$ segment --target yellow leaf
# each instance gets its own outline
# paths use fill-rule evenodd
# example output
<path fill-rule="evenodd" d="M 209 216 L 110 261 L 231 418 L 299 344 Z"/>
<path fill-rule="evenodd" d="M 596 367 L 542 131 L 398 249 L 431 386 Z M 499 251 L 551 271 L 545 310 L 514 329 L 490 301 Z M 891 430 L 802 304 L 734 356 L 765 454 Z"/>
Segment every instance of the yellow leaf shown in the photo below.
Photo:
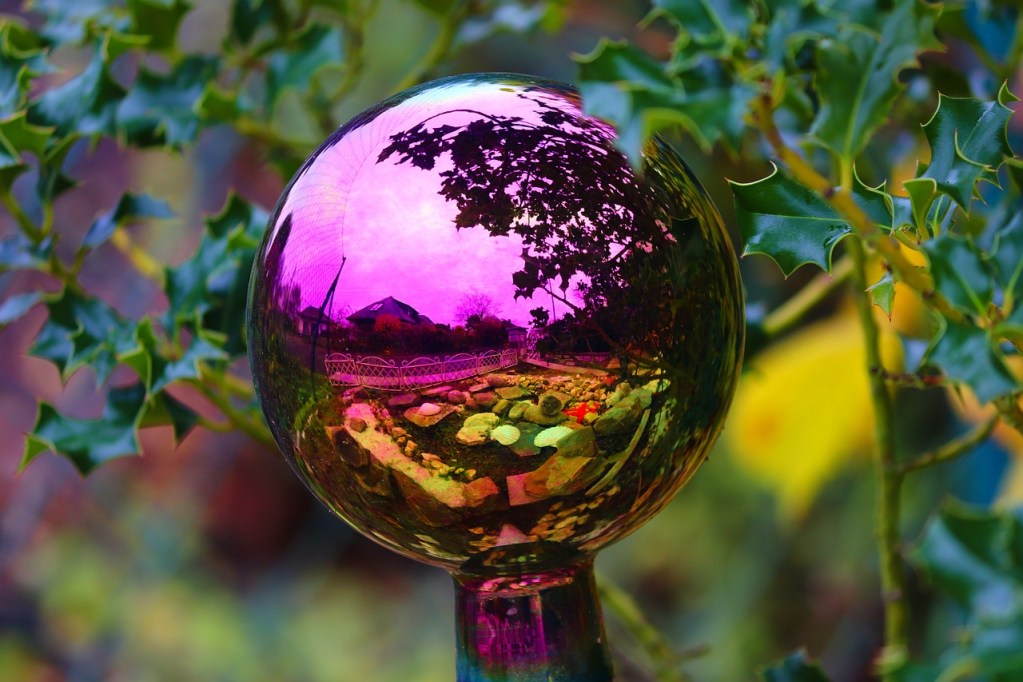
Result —
<path fill-rule="evenodd" d="M 820 488 L 849 461 L 850 457 L 868 452 L 873 428 L 873 413 L 862 333 L 852 310 L 844 310 L 832 318 L 809 326 L 777 343 L 757 356 L 740 383 L 723 437 L 724 443 L 741 467 L 777 494 L 781 515 L 790 521 L 805 513 Z M 886 331 L 882 336 L 885 364 L 892 369 L 898 364 L 890 359 L 900 357 L 898 339 Z"/>

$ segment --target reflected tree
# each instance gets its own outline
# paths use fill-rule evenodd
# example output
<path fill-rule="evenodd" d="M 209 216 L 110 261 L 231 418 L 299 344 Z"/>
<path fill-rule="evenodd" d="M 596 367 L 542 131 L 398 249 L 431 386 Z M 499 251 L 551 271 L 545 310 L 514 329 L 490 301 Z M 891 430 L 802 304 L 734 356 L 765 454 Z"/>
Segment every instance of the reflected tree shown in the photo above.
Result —
<path fill-rule="evenodd" d="M 600 345 L 635 359 L 642 359 L 642 351 L 672 343 L 678 306 L 677 273 L 671 273 L 694 222 L 692 214 L 679 207 L 659 187 L 633 172 L 624 156 L 613 147 L 613 131 L 601 122 L 553 106 L 541 88 L 528 88 L 518 96 L 529 103 L 534 112 L 528 116 L 505 116 L 467 109 L 444 111 L 392 136 L 378 158 L 378 163 L 390 160 L 433 171 L 443 155 L 450 161 L 440 165 L 441 195 L 457 206 L 456 228 L 484 228 L 493 236 L 518 235 L 523 241 L 522 267 L 512 274 L 516 297 L 530 297 L 543 290 L 570 310 L 559 330 L 571 351 L 587 339 L 601 339 Z M 472 121 L 452 125 L 451 119 L 464 120 L 469 113 Z"/>

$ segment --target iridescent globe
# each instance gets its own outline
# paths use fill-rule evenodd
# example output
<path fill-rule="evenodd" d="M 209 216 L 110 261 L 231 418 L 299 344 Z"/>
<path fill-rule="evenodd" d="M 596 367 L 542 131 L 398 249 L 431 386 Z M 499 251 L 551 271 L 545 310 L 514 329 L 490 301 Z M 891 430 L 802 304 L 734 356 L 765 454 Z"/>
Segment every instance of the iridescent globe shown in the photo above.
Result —
<path fill-rule="evenodd" d="M 299 476 L 323 503 L 358 530 L 395 551 L 508 591 L 520 576 L 549 575 L 586 563 L 596 550 L 628 534 L 661 509 L 703 462 L 722 425 L 739 373 L 744 329 L 742 295 L 735 257 L 720 216 L 680 155 L 657 139 L 647 147 L 639 171 L 616 149 L 614 129 L 584 113 L 577 92 L 561 83 L 519 75 L 479 74 L 442 79 L 401 93 L 357 116 L 330 136 L 299 169 L 277 204 L 253 268 L 248 325 L 250 360 L 258 394 L 274 437 Z"/>

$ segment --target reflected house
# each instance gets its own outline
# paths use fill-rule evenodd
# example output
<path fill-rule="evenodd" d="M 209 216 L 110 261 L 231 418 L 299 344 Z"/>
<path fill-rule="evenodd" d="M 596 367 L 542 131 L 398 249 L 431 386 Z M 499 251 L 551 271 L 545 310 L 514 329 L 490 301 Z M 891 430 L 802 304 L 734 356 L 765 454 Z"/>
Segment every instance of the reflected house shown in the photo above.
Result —
<path fill-rule="evenodd" d="M 392 297 L 388 296 L 365 307 L 349 315 L 346 319 L 358 327 L 364 329 L 371 328 L 379 317 L 386 315 L 393 317 L 405 324 L 411 325 L 432 324 L 431 320 L 426 316 L 421 314 L 413 307 Z"/>
<path fill-rule="evenodd" d="M 527 328 L 518 325 L 508 320 L 503 320 L 503 327 L 508 336 L 508 345 L 515 348 L 520 348 L 525 346 L 528 332 Z"/>
<path fill-rule="evenodd" d="M 324 336 L 329 334 L 331 326 L 330 318 L 320 309 L 310 305 L 301 310 L 298 314 L 295 320 L 296 331 L 299 335 L 308 336 Z"/>

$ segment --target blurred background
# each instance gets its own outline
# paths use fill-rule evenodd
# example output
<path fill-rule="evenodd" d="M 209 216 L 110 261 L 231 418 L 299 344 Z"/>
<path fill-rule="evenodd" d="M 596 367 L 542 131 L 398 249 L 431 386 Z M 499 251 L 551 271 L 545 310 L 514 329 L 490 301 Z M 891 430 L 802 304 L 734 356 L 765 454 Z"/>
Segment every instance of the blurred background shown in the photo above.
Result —
<path fill-rule="evenodd" d="M 143 431 L 144 456 L 116 460 L 82 479 L 68 461 L 48 454 L 17 473 L 38 396 L 81 418 L 99 414 L 94 374 L 85 368 L 63 385 L 53 365 L 25 354 L 46 313 L 39 308 L 0 333 L 0 680 L 329 680 L 425 682 L 454 679 L 452 586 L 446 573 L 405 560 L 361 537 L 314 502 L 276 453 L 238 434 L 216 434 L 197 429 L 175 448 L 169 427 Z M 757 669 L 802 646 L 839 682 L 869 679 L 870 663 L 881 641 L 876 559 L 872 542 L 873 482 L 868 450 L 871 422 L 861 343 L 852 310 L 839 292 L 804 327 L 751 356 L 725 434 L 710 460 L 664 512 L 637 533 L 600 554 L 597 569 L 629 592 L 675 648 L 693 657 L 684 668 L 696 680 L 754 680 Z M 135 239 L 164 263 L 178 263 L 195 250 L 204 217 L 220 210 L 230 189 L 269 210 L 286 182 L 250 142 L 225 126 L 203 130 L 197 145 L 185 153 L 127 150 L 108 140 L 74 148 L 70 175 L 84 181 L 57 204 L 60 229 L 77 235 L 128 188 L 168 200 L 180 219 L 139 227 Z M 577 72 L 571 55 L 590 52 L 601 37 L 625 38 L 663 56 L 669 33 L 635 28 L 649 8 L 645 2 L 570 2 L 560 20 L 527 35 L 507 31 L 457 51 L 441 73 L 497 70 L 530 73 L 572 82 Z M 1023 497 L 1019 441 L 1001 432 L 969 457 L 922 473 L 905 491 L 907 538 L 917 537 L 929 512 L 947 495 L 978 504 L 1013 504 Z M 336 115 L 338 124 L 384 97 L 427 52 L 438 30 L 437 18 L 409 1 L 383 0 L 367 31 L 364 77 Z M 968 399 L 906 389 L 900 397 L 900 446 L 911 453 L 936 445 L 980 416 Z M 83 272 L 83 284 L 119 309 L 132 314 L 167 308 L 157 288 L 134 273 L 117 250 L 110 246 Z M 681 137 L 676 142 L 734 229 L 727 179 L 750 181 L 768 174 L 761 154 L 706 154 Z M 768 310 L 804 285 L 812 275 L 806 267 L 785 281 L 772 261 L 754 256 L 741 263 L 751 310 Z M 921 650 L 939 649 L 959 614 L 914 575 L 915 639 Z M 200 0 L 179 33 L 186 51 L 216 51 L 226 31 L 228 0 Z M 612 615 L 607 616 L 611 640 L 622 680 L 651 680 L 640 648 Z M 286 137 L 314 147 L 313 127 L 284 102 L 274 120 Z M 904 333 L 922 325 L 923 311 L 904 295 L 890 325 Z M 52 61 L 72 69 L 84 56 L 66 49 Z M 17 287 L 54 286 L 18 273 Z M 0 0 L 0 12 L 21 14 L 20 1 Z M 203 410 L 203 398 L 181 390 L 178 398 Z M 518 4 L 506 17 L 513 30 L 524 12 Z M 1018 115 L 1013 128 L 1017 150 L 1022 129 Z M 892 340 L 893 364 L 904 351 Z"/>

